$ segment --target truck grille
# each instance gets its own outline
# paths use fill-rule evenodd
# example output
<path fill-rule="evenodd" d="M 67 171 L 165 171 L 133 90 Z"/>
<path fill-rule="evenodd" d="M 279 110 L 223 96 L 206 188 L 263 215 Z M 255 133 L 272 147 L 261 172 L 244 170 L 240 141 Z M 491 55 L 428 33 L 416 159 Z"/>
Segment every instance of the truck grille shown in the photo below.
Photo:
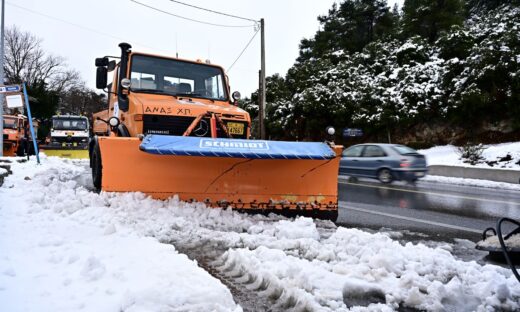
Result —
<path fill-rule="evenodd" d="M 182 136 L 196 117 L 180 116 L 148 115 L 143 115 L 143 134 L 148 134 Z M 190 136 L 207 137 L 211 137 L 210 122 L 209 118 L 202 119 L 206 122 L 207 128 L 198 129 L 198 131 L 193 131 Z M 233 138 L 237 138 L 246 139 L 247 133 L 247 122 L 233 121 L 231 122 L 244 124 L 244 135 L 233 135 Z M 217 125 L 217 137 L 221 138 L 225 138 L 227 137 L 219 125 Z M 224 124 L 228 122 L 228 120 L 223 119 Z M 195 130 L 197 130 L 196 126 Z"/>
<path fill-rule="evenodd" d="M 80 143 L 84 140 L 86 139 L 86 141 L 82 143 L 86 143 L 88 142 L 88 138 L 84 137 L 76 137 L 68 136 L 66 137 L 53 137 L 52 140 L 53 142 L 62 143 Z"/>

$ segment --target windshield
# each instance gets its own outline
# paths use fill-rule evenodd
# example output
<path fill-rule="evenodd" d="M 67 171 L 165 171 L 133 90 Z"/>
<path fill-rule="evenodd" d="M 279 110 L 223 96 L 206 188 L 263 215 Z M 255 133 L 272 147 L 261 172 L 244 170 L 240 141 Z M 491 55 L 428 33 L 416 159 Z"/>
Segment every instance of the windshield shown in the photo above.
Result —
<path fill-rule="evenodd" d="M 197 64 L 176 60 L 140 55 L 133 55 L 131 65 L 131 91 L 138 91 L 171 94 L 203 98 L 215 100 L 227 100 L 226 89 L 224 85 L 223 71 L 220 68 L 203 64 Z"/>
<path fill-rule="evenodd" d="M 17 129 L 17 119 L 13 118 L 5 118 L 4 116 L 4 123 L 3 121 L 4 127 L 4 128 L 9 129 Z"/>
<path fill-rule="evenodd" d="M 56 130 L 86 130 L 88 127 L 88 123 L 86 119 L 84 118 L 53 118 L 53 129 Z"/>

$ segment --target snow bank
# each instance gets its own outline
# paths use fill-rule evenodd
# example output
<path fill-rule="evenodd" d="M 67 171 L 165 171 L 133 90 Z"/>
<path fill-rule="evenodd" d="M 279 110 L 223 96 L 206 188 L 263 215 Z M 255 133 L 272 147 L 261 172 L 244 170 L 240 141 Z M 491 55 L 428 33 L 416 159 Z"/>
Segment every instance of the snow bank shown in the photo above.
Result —
<path fill-rule="evenodd" d="M 474 179 L 465 178 L 447 177 L 441 176 L 427 175 L 420 180 L 422 181 L 443 183 L 446 184 L 454 184 L 470 186 L 478 187 L 491 188 L 501 189 L 505 190 L 509 190 L 520 191 L 520 184 L 515 184 L 502 182 L 498 182 L 486 180 Z"/>
<path fill-rule="evenodd" d="M 309 242 L 304 246 L 300 245 L 300 250 L 305 250 L 305 254 L 293 255 L 291 250 L 283 248 L 283 243 L 275 249 L 260 246 L 254 250 L 246 249 L 229 250 L 222 258 L 221 270 L 229 272 L 230 276 L 250 281 L 253 289 L 258 288 L 261 281 L 268 286 L 263 291 L 272 296 L 283 295 L 293 300 L 298 308 L 321 309 L 328 311 L 346 311 L 346 305 L 353 306 L 360 303 L 368 306 L 362 311 L 391 311 L 400 306 L 406 306 L 428 311 L 474 311 L 505 310 L 512 311 L 520 309 L 520 286 L 507 270 L 490 265 L 482 266 L 474 262 L 464 262 L 456 259 L 447 251 L 441 248 L 432 249 L 420 244 L 416 245 L 409 243 L 403 246 L 384 235 L 368 233 L 354 229 L 338 228 L 334 234 L 319 244 Z"/>
<path fill-rule="evenodd" d="M 493 167 L 485 163 L 479 164 L 473 166 L 462 161 L 457 151 L 457 147 L 452 145 L 438 146 L 428 149 L 418 151 L 425 155 L 428 165 L 449 165 L 453 166 L 476 167 L 499 169 L 520 170 L 520 142 L 512 142 L 510 143 L 506 143 L 494 145 L 485 145 L 486 149 L 484 150 L 482 155 L 485 161 L 493 162 L 494 161 L 498 162 Z M 498 161 L 507 155 L 511 155 L 511 161 Z"/>
<path fill-rule="evenodd" d="M 112 203 L 106 194 L 99 195 L 88 191 L 76 182 L 85 172 L 88 162 L 64 161 L 54 158 L 47 158 L 40 167 L 31 162 L 20 166 L 13 162 L 13 175 L 6 179 L 4 186 L 0 190 L 0 311 L 162 311 L 174 309 L 180 311 L 226 311 L 241 310 L 234 302 L 228 289 L 184 255 L 177 253 L 174 246 L 160 243 L 154 238 L 145 236 L 133 228 L 134 223 L 139 222 L 138 216 L 125 215 L 124 210 L 111 209 Z M 127 198 L 119 205 L 140 205 L 138 196 L 131 203 Z"/>
<path fill-rule="evenodd" d="M 0 310 L 16 311 L 69 310 L 102 311 L 212 310 L 219 311 L 238 310 L 228 290 L 184 256 L 175 252 L 174 246 L 157 242 L 171 243 L 178 248 L 199 244 L 212 251 L 219 251 L 211 265 L 239 285 L 271 300 L 280 310 L 353 311 L 392 311 L 404 306 L 431 311 L 488 311 L 493 310 L 514 311 L 520 309 L 520 285 L 508 269 L 458 260 L 445 248 L 430 248 L 420 244 L 402 245 L 383 234 L 372 234 L 355 229 L 337 228 L 332 223 L 302 218 L 291 220 L 278 216 L 248 216 L 228 210 L 206 208 L 201 204 L 186 204 L 175 198 L 165 201 L 156 201 L 138 193 L 92 193 L 82 186 L 89 166 L 85 163 L 48 158 L 34 170 L 34 163 L 15 164 L 0 193 Z"/>

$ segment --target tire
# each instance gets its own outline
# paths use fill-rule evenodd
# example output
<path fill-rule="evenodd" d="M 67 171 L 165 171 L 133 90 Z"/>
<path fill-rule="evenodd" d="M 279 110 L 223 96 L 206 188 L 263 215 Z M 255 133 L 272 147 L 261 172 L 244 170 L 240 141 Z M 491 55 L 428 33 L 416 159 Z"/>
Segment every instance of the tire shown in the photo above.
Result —
<path fill-rule="evenodd" d="M 16 150 L 16 156 L 22 157 L 25 156 L 27 150 L 26 145 L 26 140 L 23 139 L 18 142 L 17 152 Z"/>
<path fill-rule="evenodd" d="M 93 151 L 97 142 L 97 137 L 91 137 L 89 140 L 88 146 L 89 156 L 89 167 L 92 168 L 92 157 Z"/>
<path fill-rule="evenodd" d="M 97 191 L 101 190 L 102 172 L 101 154 L 98 142 L 96 142 L 92 151 L 91 158 L 92 176 L 93 184 Z"/>
<path fill-rule="evenodd" d="M 391 183 L 393 180 L 392 170 L 385 168 L 378 170 L 377 176 L 378 180 L 382 183 L 387 184 Z"/>

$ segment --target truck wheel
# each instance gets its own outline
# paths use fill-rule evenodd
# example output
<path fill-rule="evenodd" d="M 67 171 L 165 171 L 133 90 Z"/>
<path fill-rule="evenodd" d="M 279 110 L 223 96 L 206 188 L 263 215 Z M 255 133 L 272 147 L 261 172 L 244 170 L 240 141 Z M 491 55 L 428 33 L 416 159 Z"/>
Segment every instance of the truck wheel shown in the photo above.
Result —
<path fill-rule="evenodd" d="M 385 184 L 391 183 L 393 179 L 393 176 L 391 170 L 386 168 L 383 168 L 378 171 L 377 177 L 379 181 Z"/>
<path fill-rule="evenodd" d="M 17 156 L 21 157 L 25 156 L 26 150 L 25 145 L 26 145 L 24 140 L 22 140 L 18 142 L 18 145 L 16 153 Z"/>
<path fill-rule="evenodd" d="M 92 178 L 94 187 L 95 187 L 97 191 L 101 190 L 102 172 L 101 154 L 100 151 L 99 144 L 96 142 L 92 151 L 91 158 Z"/>

